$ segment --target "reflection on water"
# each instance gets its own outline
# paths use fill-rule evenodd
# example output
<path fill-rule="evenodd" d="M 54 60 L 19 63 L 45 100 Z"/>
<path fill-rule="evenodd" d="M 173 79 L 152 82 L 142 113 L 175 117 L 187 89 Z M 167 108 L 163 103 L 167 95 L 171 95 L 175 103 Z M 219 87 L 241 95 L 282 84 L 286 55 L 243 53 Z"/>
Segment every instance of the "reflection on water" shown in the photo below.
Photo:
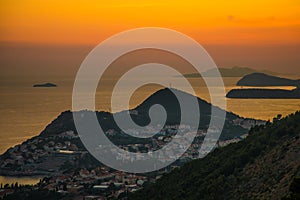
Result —
<path fill-rule="evenodd" d="M 276 89 L 289 90 L 293 90 L 297 88 L 298 87 L 292 86 L 262 86 L 258 87 L 250 86 L 235 86 L 231 88 L 234 89 Z"/>
<path fill-rule="evenodd" d="M 4 176 L 0 176 L 0 183 L 4 184 L 2 185 L 9 184 L 13 184 L 17 182 L 19 183 L 17 184 L 28 185 L 33 185 L 39 182 L 43 177 L 32 176 L 28 177 L 12 177 Z"/>

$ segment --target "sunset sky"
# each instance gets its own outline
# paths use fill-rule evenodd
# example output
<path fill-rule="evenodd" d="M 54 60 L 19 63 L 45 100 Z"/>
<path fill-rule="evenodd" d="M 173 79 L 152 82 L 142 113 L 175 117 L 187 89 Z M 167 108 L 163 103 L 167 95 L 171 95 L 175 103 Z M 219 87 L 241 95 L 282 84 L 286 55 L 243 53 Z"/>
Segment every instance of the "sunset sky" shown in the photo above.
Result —
<path fill-rule="evenodd" d="M 12 74 L 11 70 L 21 68 L 31 69 L 35 66 L 39 66 L 44 62 L 46 69 L 64 66 L 69 66 L 70 71 L 75 71 L 86 54 L 95 45 L 118 32 L 134 28 L 149 26 L 162 27 L 174 29 L 192 37 L 205 47 L 215 60 L 217 65 L 227 67 L 239 65 L 257 68 L 271 69 L 286 72 L 294 71 L 300 73 L 300 60 L 298 55 L 300 51 L 300 0 L 267 0 L 263 1 L 259 0 L 248 1 L 236 0 L 192 1 L 188 0 L 184 1 L 164 0 L 160 1 L 148 0 L 128 0 L 124 1 L 116 0 L 112 1 L 104 0 L 67 0 L 61 1 L 51 0 L 0 0 L 0 52 L 3 56 L 0 56 L 1 72 L 8 74 Z M 39 59 L 35 60 L 32 54 L 38 55 Z M 62 52 L 66 55 L 65 59 L 61 56 Z M 77 55 L 77 59 L 71 56 Z"/>

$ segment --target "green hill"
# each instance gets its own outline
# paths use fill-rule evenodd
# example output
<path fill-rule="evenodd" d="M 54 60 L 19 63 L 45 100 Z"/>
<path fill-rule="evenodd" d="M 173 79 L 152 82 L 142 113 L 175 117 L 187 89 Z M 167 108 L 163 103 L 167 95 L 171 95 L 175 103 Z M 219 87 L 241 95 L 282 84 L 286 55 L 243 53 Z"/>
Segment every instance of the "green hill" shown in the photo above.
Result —
<path fill-rule="evenodd" d="M 257 126 L 251 129 L 247 138 L 241 142 L 229 145 L 223 148 L 218 148 L 203 159 L 196 160 L 186 164 L 182 167 L 171 172 L 165 175 L 155 183 L 144 188 L 144 189 L 132 194 L 129 199 L 196 199 L 194 200 L 204 199 L 299 199 L 300 146 L 300 111 L 282 119 L 278 116 L 273 123 L 268 123 L 265 125 Z"/>

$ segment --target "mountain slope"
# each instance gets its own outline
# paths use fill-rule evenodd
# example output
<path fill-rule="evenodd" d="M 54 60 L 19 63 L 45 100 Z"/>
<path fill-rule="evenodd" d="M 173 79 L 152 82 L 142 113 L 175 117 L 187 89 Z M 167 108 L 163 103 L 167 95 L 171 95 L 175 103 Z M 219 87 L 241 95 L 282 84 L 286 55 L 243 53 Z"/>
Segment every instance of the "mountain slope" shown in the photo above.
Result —
<path fill-rule="evenodd" d="M 156 184 L 151 185 L 133 194 L 129 199 L 223 199 L 280 199 L 289 194 L 289 186 L 293 180 L 298 180 L 295 174 L 299 174 L 300 166 L 300 112 L 297 112 L 283 119 L 276 118 L 274 123 L 269 123 L 264 126 L 258 126 L 254 128 L 249 132 L 249 136 L 241 142 L 217 149 L 202 160 L 196 160 L 186 164 L 179 169 L 175 170 L 159 179 Z"/>

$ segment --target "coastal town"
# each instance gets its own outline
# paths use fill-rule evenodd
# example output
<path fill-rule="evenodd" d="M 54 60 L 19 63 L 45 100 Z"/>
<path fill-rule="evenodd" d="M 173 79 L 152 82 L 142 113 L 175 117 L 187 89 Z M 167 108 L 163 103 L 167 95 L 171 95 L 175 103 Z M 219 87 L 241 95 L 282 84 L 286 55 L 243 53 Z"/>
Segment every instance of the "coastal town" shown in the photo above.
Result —
<path fill-rule="evenodd" d="M 192 143 L 180 157 L 178 160 L 167 167 L 152 173 L 139 174 L 135 174 L 118 171 L 110 168 L 104 165 L 91 156 L 80 140 L 78 135 L 74 131 L 70 130 L 55 135 L 43 136 L 37 136 L 22 143 L 8 150 L 1 156 L 0 171 L 1 175 L 20 176 L 29 176 L 38 175 L 43 177 L 35 186 L 29 186 L 30 190 L 54 192 L 55 194 L 68 197 L 70 199 L 119 199 L 126 198 L 129 193 L 134 192 L 142 188 L 146 185 L 156 182 L 162 175 L 172 170 L 181 166 L 185 163 L 199 158 L 199 151 L 208 130 L 198 130 Z M 188 125 L 167 125 L 160 132 L 144 143 L 129 143 L 116 145 L 117 147 L 134 153 L 138 155 L 160 149 L 165 145 L 170 143 L 179 130 L 184 134 L 188 134 L 191 129 Z M 231 143 L 239 142 L 248 135 L 244 135 L 223 141 L 211 141 L 211 146 L 209 145 L 201 151 L 208 153 L 211 149 L 223 147 Z M 28 189 L 28 186 L 16 184 L 15 186 L 1 184 L 0 198 L 12 195 L 16 192 Z M 108 129 L 105 133 L 108 138 L 127 136 L 124 132 L 119 132 L 113 129 Z M 237 120 L 233 122 L 247 128 L 256 125 L 256 121 Z M 182 146 L 188 141 L 180 140 L 172 148 L 186 148 Z M 143 160 L 143 156 L 139 156 L 139 159 Z M 121 158 L 124 155 L 117 155 Z"/>

